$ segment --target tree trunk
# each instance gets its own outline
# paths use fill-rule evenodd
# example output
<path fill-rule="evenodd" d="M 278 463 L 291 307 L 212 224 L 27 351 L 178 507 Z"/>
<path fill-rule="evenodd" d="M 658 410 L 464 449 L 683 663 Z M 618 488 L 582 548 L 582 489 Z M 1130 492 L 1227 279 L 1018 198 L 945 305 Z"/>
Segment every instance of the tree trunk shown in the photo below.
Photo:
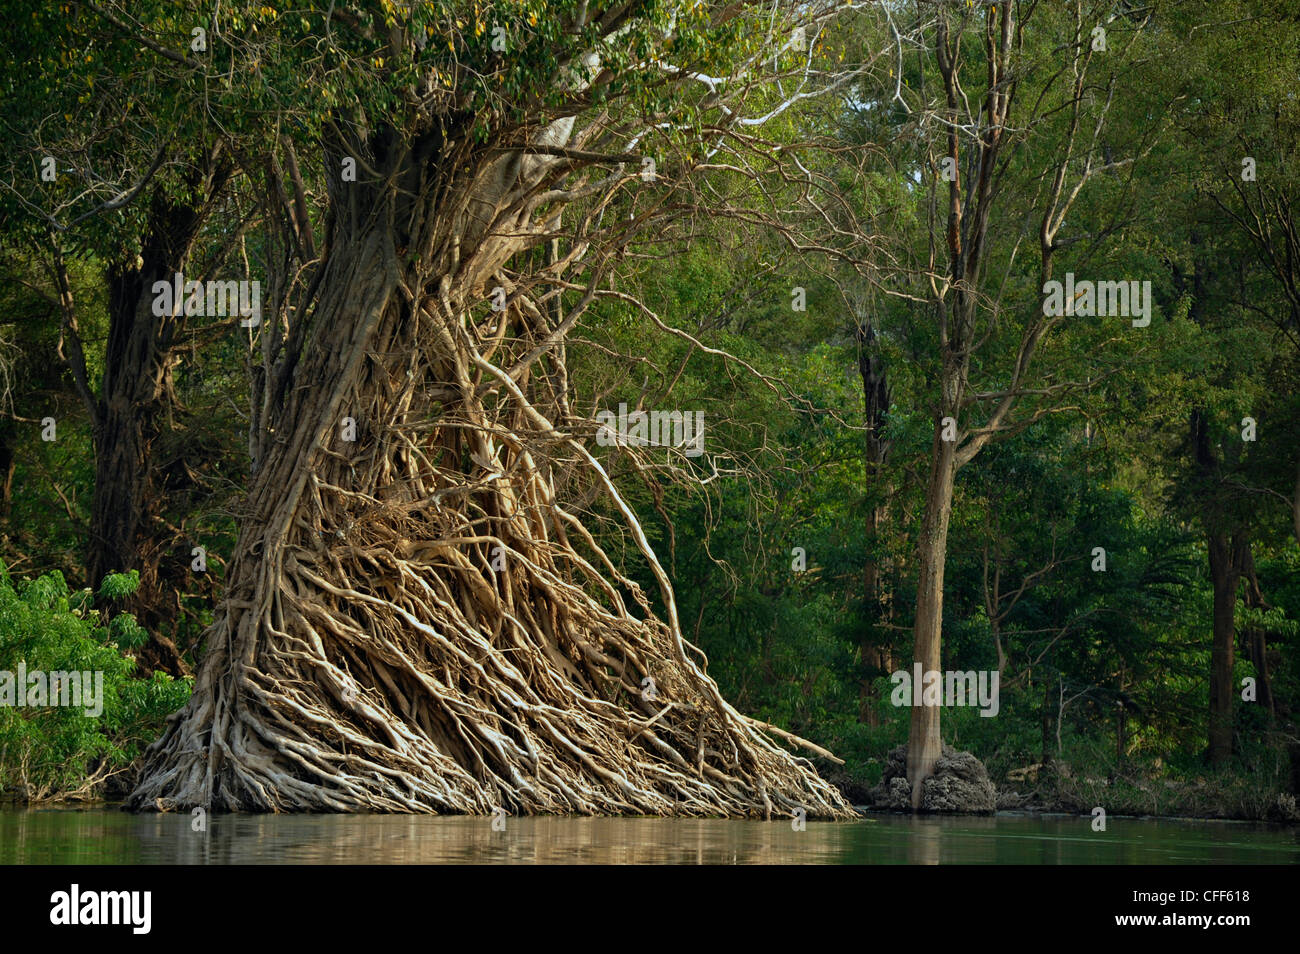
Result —
<path fill-rule="evenodd" d="M 1257 675 L 1257 690 L 1256 701 L 1266 713 L 1270 722 L 1276 718 L 1276 707 L 1272 690 L 1270 669 L 1267 656 L 1267 631 L 1262 627 L 1249 627 L 1244 634 L 1247 650 Z M 1248 544 L 1243 546 L 1241 571 L 1245 584 L 1243 598 L 1247 607 L 1266 610 L 1271 608 L 1265 599 L 1257 577 L 1251 548 Z"/>
<path fill-rule="evenodd" d="M 274 401 L 239 537 L 192 698 L 151 752 L 130 806 L 267 811 L 562 812 L 766 816 L 803 809 L 808 816 L 849 816 L 839 793 L 725 702 L 682 638 L 671 587 L 632 513 L 584 442 L 557 429 L 560 375 L 528 373 L 538 353 L 556 359 L 554 328 L 502 269 L 559 225 L 530 219 L 541 185 L 555 183 L 558 158 L 495 152 L 445 124 L 403 142 L 391 129 L 326 149 L 332 227 L 301 346 L 268 381 Z M 620 572 L 559 495 L 558 467 L 576 467 L 613 502 L 660 586 L 666 620 L 657 619 L 639 586 Z M 503 313 L 481 306 L 494 283 L 520 291 Z M 355 156 L 368 181 L 340 182 L 342 156 Z M 569 137 L 563 121 L 545 130 L 546 145 L 561 147 Z M 355 442 L 342 437 L 345 417 L 355 422 Z"/>
<path fill-rule="evenodd" d="M 1209 564 L 1213 591 L 1212 641 L 1210 676 L 1209 743 L 1208 755 L 1211 765 L 1220 766 L 1232 756 L 1233 713 L 1234 616 L 1240 572 L 1239 562 L 1235 559 L 1233 544 L 1223 532 L 1208 535 Z"/>
<path fill-rule="evenodd" d="M 1195 408 L 1191 415 L 1191 448 L 1199 486 L 1196 491 L 1202 501 L 1201 518 L 1206 538 L 1213 597 L 1211 658 L 1209 680 L 1208 743 L 1207 757 L 1212 766 L 1221 766 L 1231 757 L 1233 748 L 1233 725 L 1235 608 L 1242 564 L 1241 549 L 1246 543 L 1228 515 L 1223 485 L 1223 465 L 1213 440 L 1209 413 L 1203 408 Z M 1197 324 L 1204 327 L 1208 319 L 1205 304 L 1212 275 L 1202 258 L 1200 238 L 1194 229 L 1189 236 L 1194 266 L 1192 274 L 1193 302 L 1188 316 Z"/>
<path fill-rule="evenodd" d="M 1044 766 L 1050 765 L 1053 760 L 1052 731 L 1053 712 L 1060 704 L 1061 695 L 1063 688 L 1053 687 L 1048 679 L 1044 679 L 1044 693 L 1041 716 L 1040 733 L 1040 763 Z M 1058 675 L 1058 687 L 1060 678 Z"/>
<path fill-rule="evenodd" d="M 12 484 L 16 466 L 16 457 L 14 449 L 15 429 L 11 419 L 0 420 L 0 519 L 9 520 L 12 507 Z"/>
<path fill-rule="evenodd" d="M 1297 542 L 1300 542 L 1300 458 L 1297 461 L 1297 472 L 1292 501 L 1292 507 L 1293 529 Z"/>
<path fill-rule="evenodd" d="M 868 642 L 869 637 L 864 637 L 861 653 L 863 668 L 863 683 L 860 694 L 859 722 L 872 727 L 879 727 L 881 722 L 878 704 L 880 695 L 876 688 L 875 680 L 890 673 L 893 667 L 892 655 L 889 650 Z"/>
<path fill-rule="evenodd" d="M 869 321 L 860 321 L 855 330 L 859 350 L 858 359 L 864 397 L 865 443 L 865 470 L 869 493 L 881 493 L 880 502 L 868 508 L 865 524 L 869 544 L 878 545 L 881 528 L 887 526 L 889 511 L 889 491 L 885 484 L 885 468 L 892 444 L 883 435 L 890 402 L 890 391 L 884 364 L 875 345 L 876 333 Z M 892 649 L 883 637 L 884 627 L 864 627 L 860 645 L 862 680 L 860 695 L 859 721 L 873 727 L 880 725 L 876 681 L 892 669 Z M 863 569 L 864 597 L 868 611 L 884 622 L 890 620 L 892 601 L 885 585 L 885 577 L 879 560 L 869 559 Z"/>
<path fill-rule="evenodd" d="M 153 197 L 138 260 L 109 268 L 109 324 L 104 370 L 97 399 L 82 393 L 90 406 L 95 454 L 95 477 L 87 558 L 89 585 L 97 590 L 107 573 L 139 570 L 140 586 L 124 605 L 151 635 L 136 657 L 143 671 L 161 669 L 177 677 L 190 672 L 172 640 L 163 633 L 175 620 L 162 591 L 160 560 L 168 542 L 158 538 L 156 522 L 160 498 L 155 490 L 154 444 L 175 401 L 171 385 L 172 350 L 185 319 L 185 313 L 154 315 L 154 282 L 172 280 L 175 273 L 183 273 L 212 200 L 223 188 L 231 170 L 212 154 L 206 167 L 194 171 L 190 186 L 200 195 L 194 204 L 170 201 L 160 189 Z M 74 348 L 74 375 L 84 382 L 84 361 L 78 340 Z M 70 299 L 64 303 L 65 314 L 72 314 L 71 293 L 59 262 L 61 293 Z M 66 330 L 75 336 L 75 326 Z"/>
<path fill-rule="evenodd" d="M 149 635 L 149 641 L 137 651 L 137 662 L 142 672 L 161 670 L 176 676 L 187 675 L 189 671 L 173 641 L 163 632 L 176 621 L 166 608 L 160 585 L 160 549 L 156 544 L 152 517 L 156 514 L 157 498 L 153 486 L 153 443 L 159 435 L 155 402 L 129 403 L 118 395 L 102 404 L 102 416 L 95 432 L 95 475 L 87 565 L 90 585 L 97 590 L 108 573 L 136 570 L 140 572 L 140 586 L 125 602 L 114 607 L 132 612 Z"/>
<path fill-rule="evenodd" d="M 1120 700 L 1116 705 L 1116 763 L 1117 769 L 1121 768 L 1126 761 L 1127 739 L 1127 712 L 1124 701 Z"/>
<path fill-rule="evenodd" d="M 941 639 L 946 542 L 951 514 L 956 465 L 955 456 L 956 440 L 942 440 L 942 428 L 936 425 L 930 473 L 918 550 L 919 574 L 914 639 L 914 661 L 921 664 L 922 673 L 941 670 Z M 925 780 L 933 774 L 934 765 L 943 750 L 940 729 L 940 706 L 921 705 L 912 707 L 907 760 L 907 771 L 914 811 L 920 804 Z"/>
<path fill-rule="evenodd" d="M 87 555 L 89 585 L 96 590 L 108 573 L 140 571 L 140 586 L 122 608 L 132 611 L 151 637 L 137 657 L 143 670 L 161 669 L 175 676 L 189 673 L 173 642 L 161 632 L 169 621 L 160 611 L 158 548 L 151 544 L 158 498 L 153 488 L 154 464 L 152 451 L 164 416 L 163 404 L 170 392 L 170 363 L 168 355 L 177 317 L 153 315 L 152 282 L 171 279 L 175 271 L 182 270 L 197 227 L 197 216 L 189 209 L 169 222 L 167 216 L 182 211 L 158 203 L 153 212 L 152 246 L 144 266 L 131 265 L 109 273 L 109 329 L 104 369 L 94 423 L 95 474 Z M 172 227 L 181 241 L 180 249 L 171 245 Z"/>

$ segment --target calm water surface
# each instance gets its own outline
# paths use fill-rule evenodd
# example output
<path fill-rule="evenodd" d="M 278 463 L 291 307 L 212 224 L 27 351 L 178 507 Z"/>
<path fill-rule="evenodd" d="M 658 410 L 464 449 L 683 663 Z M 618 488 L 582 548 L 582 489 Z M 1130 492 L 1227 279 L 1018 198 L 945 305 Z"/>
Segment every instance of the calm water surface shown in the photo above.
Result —
<path fill-rule="evenodd" d="M 209 816 L 207 833 L 192 832 L 190 816 L 135 815 L 103 808 L 85 811 L 0 809 L 0 864 L 184 864 L 629 863 L 652 864 L 811 863 L 823 864 L 1283 864 L 1300 862 L 1300 829 L 1243 823 L 1109 817 L 1106 832 L 1092 832 L 1090 817 L 1003 814 L 987 818 L 913 818 L 901 815 L 875 815 L 851 823 L 807 823 L 806 831 L 792 831 L 789 820 L 775 822 L 641 818 L 508 818 L 506 831 L 492 831 L 490 818 L 409 816 Z"/>

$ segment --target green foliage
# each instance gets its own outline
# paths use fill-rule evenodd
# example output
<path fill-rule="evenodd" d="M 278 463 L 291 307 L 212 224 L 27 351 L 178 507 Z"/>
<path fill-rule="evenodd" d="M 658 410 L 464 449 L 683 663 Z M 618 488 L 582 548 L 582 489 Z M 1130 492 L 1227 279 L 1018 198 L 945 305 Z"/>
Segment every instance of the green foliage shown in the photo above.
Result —
<path fill-rule="evenodd" d="M 1081 125 L 1085 136 L 1066 165 L 1067 188 L 1092 169 L 1059 237 L 1054 269 L 1151 280 L 1156 298 L 1152 324 L 1140 332 L 1098 318 L 1063 322 L 1040 345 L 1019 431 L 984 450 L 958 477 L 945 576 L 943 665 L 955 670 L 1003 668 L 1001 711 L 995 719 L 957 708 L 943 713 L 946 740 L 973 749 L 996 775 L 1051 757 L 1076 768 L 1056 776 L 1057 795 L 1151 810 L 1192 806 L 1152 782 L 1155 772 L 1204 773 L 1211 596 L 1205 537 L 1214 528 L 1246 532 L 1268 606 L 1237 605 L 1238 629 L 1266 633 L 1277 716 L 1239 705 L 1235 714 L 1241 764 L 1279 785 L 1281 744 L 1300 704 L 1300 552 L 1287 504 L 1300 442 L 1296 274 L 1251 234 L 1252 215 L 1286 207 L 1300 180 L 1299 33 L 1282 0 L 1165 5 L 1126 60 L 1133 17 L 1112 22 L 1111 52 L 1090 61 Z M 700 646 L 726 698 L 745 711 L 807 737 L 847 759 L 851 777 L 875 781 L 880 758 L 906 740 L 908 710 L 889 704 L 889 680 L 865 661 L 882 649 L 896 670 L 910 664 L 915 552 L 944 356 L 929 287 L 947 193 L 934 187 L 934 143 L 920 127 L 940 88 L 928 33 L 898 65 L 862 72 L 844 94 L 800 101 L 763 127 L 730 127 L 774 142 L 746 141 L 746 169 L 761 169 L 770 144 L 799 156 L 758 188 L 719 157 L 700 185 L 720 209 L 743 213 L 713 218 L 682 190 L 680 233 L 651 238 L 609 268 L 608 284 L 769 377 L 761 381 L 735 362 L 653 330 L 627 302 L 601 298 L 568 346 L 575 405 L 703 409 L 708 420 L 708 456 L 645 479 L 620 462 L 618 451 L 598 448 L 672 575 L 685 636 Z M 62 568 L 74 581 L 94 480 L 91 426 L 60 367 L 63 333 L 40 258 L 27 250 L 47 240 L 46 214 L 72 221 L 136 180 L 165 145 L 168 159 L 156 175 L 163 197 L 189 197 L 193 158 L 219 141 L 257 158 L 262 143 L 284 134 L 318 153 L 332 130 L 393 128 L 404 135 L 434 114 L 481 139 L 512 139 L 558 115 L 607 107 L 609 129 L 654 128 L 640 147 L 686 166 L 723 127 L 699 85 L 666 83 L 660 65 L 721 77 L 765 44 L 769 25 L 717 16 L 720 4 L 640 0 L 623 8 L 627 29 L 599 43 L 595 26 L 565 31 L 582 0 L 154 1 L 104 4 L 129 30 L 83 5 L 0 0 L 6 61 L 27 64 L 0 78 L 0 130 L 12 145 L 0 169 L 12 183 L 36 183 L 40 160 L 93 154 L 96 189 L 84 175 L 0 194 L 5 270 L 15 279 L 0 287 L 6 335 L 22 353 L 12 417 L 0 425 L 18 489 L 5 516 L 1 556 Z M 87 669 L 105 672 L 105 711 L 0 709 L 0 787 L 36 795 L 79 790 L 104 771 L 122 769 L 189 692 L 185 681 L 132 679 L 130 652 L 149 638 L 131 614 L 92 610 L 92 593 L 68 588 L 58 570 L 19 584 L 0 574 L 0 668 Z M 1000 134 L 1018 138 L 1002 167 L 982 273 L 979 352 L 972 358 L 970 390 L 997 392 L 1012 374 L 1026 323 L 1041 312 L 1032 213 L 1073 120 L 1063 51 L 1073 44 L 1072 5 L 1043 5 L 1025 32 L 1014 80 L 1022 91 L 1051 85 L 1032 116 L 1017 114 Z M 237 492 L 247 471 L 240 440 L 247 342 L 231 336 L 200 343 L 174 363 L 179 407 L 157 444 L 158 458 L 181 471 L 204 460 Z M 146 210 L 142 201 L 92 217 L 60 236 L 96 382 L 106 368 L 104 271 L 136 256 Z M 872 10 L 854 10 L 826 32 L 819 68 L 893 49 L 893 30 Z M 881 470 L 866 456 L 859 331 L 868 323 L 890 384 L 879 437 L 891 448 Z M 204 539 L 232 543 L 235 522 L 221 502 L 185 483 L 163 483 L 171 518 Z M 975 91 L 986 69 L 983 26 L 991 12 L 957 6 L 921 17 L 950 16 Z M 658 588 L 635 550 L 596 514 L 591 529 L 655 602 Z M 180 593 L 182 616 L 170 634 L 181 647 L 195 647 L 216 591 Z M 195 262 L 230 241 L 239 213 L 205 230 Z M 100 601 L 126 600 L 139 585 L 138 573 L 107 577 Z M 60 440 L 42 443 L 24 422 L 57 413 Z M 758 83 L 745 95 L 757 114 L 786 95 Z M 1260 161 L 1256 192 L 1245 188 L 1238 171 L 1248 149 Z M 1211 464 L 1197 458 L 1188 419 L 1201 415 Z M 255 228 L 247 236 L 254 272 L 272 258 Z M 1242 811 L 1253 810 L 1227 774 L 1217 789 Z M 885 600 L 865 592 L 867 569 L 878 569 Z M 1240 420 L 1255 416 L 1260 441 L 1240 440 Z M 1266 219 L 1265 233 L 1294 233 L 1294 221 Z M 808 311 L 791 310 L 791 289 L 805 289 Z M 207 49 L 191 50 L 191 30 L 207 30 Z M 871 226 L 850 242 L 851 213 Z M 807 569 L 792 569 L 792 549 L 806 553 Z M 1239 657 L 1237 681 L 1257 666 Z"/>
<path fill-rule="evenodd" d="M 92 609 L 90 591 L 71 592 L 58 570 L 27 581 L 12 581 L 7 569 L 0 563 L 0 672 L 16 674 L 21 664 L 27 671 L 88 673 L 102 680 L 102 696 L 96 700 L 97 715 L 87 715 L 87 708 L 67 705 L 0 706 L 0 792 L 25 799 L 40 799 L 97 794 L 106 778 L 127 768 L 160 731 L 166 716 L 184 704 L 190 692 L 190 680 L 174 680 L 161 672 L 144 679 L 133 678 L 134 660 L 119 650 L 141 643 L 145 635 L 129 614 L 99 614 Z M 118 599 L 130 594 L 138 584 L 138 575 L 110 575 L 100 595 Z"/>

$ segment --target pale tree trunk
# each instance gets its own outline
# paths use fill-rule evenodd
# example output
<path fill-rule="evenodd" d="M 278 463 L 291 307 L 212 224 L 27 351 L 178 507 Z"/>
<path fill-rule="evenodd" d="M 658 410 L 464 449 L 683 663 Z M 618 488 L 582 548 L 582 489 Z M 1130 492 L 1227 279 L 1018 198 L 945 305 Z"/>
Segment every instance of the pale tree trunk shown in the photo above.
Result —
<path fill-rule="evenodd" d="M 561 376 L 529 370 L 564 337 L 504 269 L 559 224 L 553 205 L 544 223 L 532 216 L 543 186 L 555 189 L 561 159 L 491 151 L 463 133 L 444 139 L 437 128 L 402 140 L 392 131 L 326 149 L 332 228 L 310 310 L 310 331 L 291 334 L 281 374 L 269 374 L 270 411 L 244 521 L 191 701 L 152 749 L 131 804 L 136 809 L 206 807 L 225 810 L 600 813 L 847 816 L 851 810 L 835 790 L 726 703 L 681 636 L 671 587 L 632 513 L 580 437 L 562 430 Z M 658 620 L 637 583 L 625 577 L 558 493 L 557 468 L 576 468 L 613 503 L 658 582 L 666 618 Z M 503 313 L 491 312 L 483 303 L 497 284 L 517 294 Z M 543 143 L 557 149 L 570 138 L 570 122 L 545 129 Z M 341 157 L 358 156 L 359 182 L 338 181 Z M 341 439 L 345 417 L 356 423 L 356 442 Z"/>
<path fill-rule="evenodd" d="M 943 591 L 947 538 L 951 514 L 956 467 L 956 441 L 942 439 L 942 427 L 936 426 L 924 512 L 917 553 L 919 570 L 914 638 L 914 662 L 921 664 L 922 673 L 941 670 L 941 642 L 943 607 Z M 933 774 L 935 764 L 942 752 L 940 706 L 920 705 L 911 709 L 907 764 L 913 810 L 919 808 L 926 779 Z"/>

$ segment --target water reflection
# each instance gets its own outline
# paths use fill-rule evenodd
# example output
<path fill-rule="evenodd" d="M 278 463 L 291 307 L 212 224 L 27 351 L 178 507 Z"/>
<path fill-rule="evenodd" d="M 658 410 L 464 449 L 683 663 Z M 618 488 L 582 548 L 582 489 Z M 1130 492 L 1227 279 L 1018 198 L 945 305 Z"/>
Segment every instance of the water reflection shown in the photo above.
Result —
<path fill-rule="evenodd" d="M 491 818 L 408 816 L 208 816 L 206 832 L 193 832 L 189 815 L 130 815 L 116 810 L 0 810 L 0 863 L 333 864 L 517 863 L 746 864 L 800 863 L 859 864 L 1026 864 L 1294 863 L 1300 860 L 1300 831 L 1252 824 L 1110 818 L 1107 832 L 1092 832 L 1089 816 L 940 818 L 876 815 L 851 823 L 808 822 L 805 831 L 793 831 L 787 819 L 772 822 L 642 818 L 508 818 L 505 831 L 492 831 Z"/>

